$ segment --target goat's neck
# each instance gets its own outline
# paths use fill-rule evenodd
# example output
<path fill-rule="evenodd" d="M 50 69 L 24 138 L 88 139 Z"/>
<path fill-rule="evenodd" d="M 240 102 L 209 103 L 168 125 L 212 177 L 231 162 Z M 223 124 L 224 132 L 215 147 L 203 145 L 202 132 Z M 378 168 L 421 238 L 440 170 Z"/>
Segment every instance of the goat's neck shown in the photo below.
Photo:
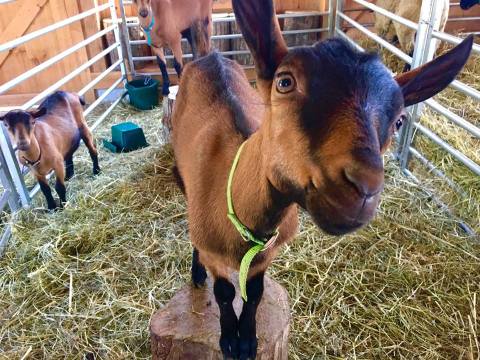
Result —
<path fill-rule="evenodd" d="M 41 152 L 39 144 L 35 136 L 33 136 L 32 135 L 29 149 L 25 151 L 19 150 L 19 158 L 20 158 L 22 162 L 24 162 L 24 158 L 31 162 L 34 162 L 38 160 L 40 156 L 40 152 Z"/>
<path fill-rule="evenodd" d="M 270 183 L 267 176 L 267 163 L 268 159 L 265 156 L 266 152 L 264 148 L 266 145 L 262 131 L 260 129 L 250 137 L 243 148 L 237 168 L 234 175 L 232 190 L 234 208 L 237 216 L 243 224 L 247 226 L 256 236 L 263 237 L 273 233 L 276 229 L 284 216 L 288 207 L 292 203 L 287 198 L 278 192 Z"/>

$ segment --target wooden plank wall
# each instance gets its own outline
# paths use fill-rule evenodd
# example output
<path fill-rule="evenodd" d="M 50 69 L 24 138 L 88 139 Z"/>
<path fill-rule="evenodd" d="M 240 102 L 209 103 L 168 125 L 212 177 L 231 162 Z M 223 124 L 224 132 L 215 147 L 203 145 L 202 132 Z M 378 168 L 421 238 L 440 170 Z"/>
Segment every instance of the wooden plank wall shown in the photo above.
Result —
<path fill-rule="evenodd" d="M 46 26 L 87 10 L 93 6 L 93 0 L 18 0 L 11 3 L 1 5 L 0 18 L 0 29 L 6 29 L 0 32 L 0 42 L 5 42 L 42 28 Z M 3 61 L 0 66 L 0 84 L 8 81 L 83 40 L 91 34 L 96 33 L 95 19 L 92 17 L 81 22 L 76 22 L 54 32 L 47 34 L 20 46 L 5 54 Z M 98 40 L 86 48 L 82 48 L 54 65 L 11 89 L 6 95 L 23 94 L 23 99 L 28 98 L 27 94 L 35 94 L 56 82 L 70 72 L 77 68 L 102 49 L 103 45 L 101 40 Z M 77 91 L 91 80 L 90 70 L 86 70 L 77 76 L 74 80 L 65 85 L 64 89 L 71 91 Z M 95 66 L 99 70 L 105 67 L 101 62 Z M 86 95 L 93 98 L 93 92 Z M 13 29 L 16 30 L 8 33 L 7 29 Z"/>

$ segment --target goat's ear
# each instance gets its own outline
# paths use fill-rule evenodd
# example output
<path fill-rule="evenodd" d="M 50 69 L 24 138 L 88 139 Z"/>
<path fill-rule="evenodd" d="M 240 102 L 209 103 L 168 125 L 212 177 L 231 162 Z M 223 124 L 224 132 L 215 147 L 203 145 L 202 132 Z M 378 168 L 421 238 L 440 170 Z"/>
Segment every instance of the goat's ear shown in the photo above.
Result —
<path fill-rule="evenodd" d="M 462 69 L 469 57 L 473 43 L 473 36 L 471 35 L 453 49 L 420 67 L 405 73 L 398 75 L 396 78 L 397 83 L 401 86 L 406 107 L 426 100 L 440 92 L 451 83 Z"/>
<path fill-rule="evenodd" d="M 45 115 L 47 111 L 45 107 L 42 107 L 38 109 L 30 112 L 33 118 L 37 118 Z"/>
<path fill-rule="evenodd" d="M 278 66 L 288 51 L 280 30 L 280 26 L 276 17 L 274 5 L 272 0 L 233 0 L 232 3 L 236 19 L 245 40 L 254 58 L 258 80 L 267 82 L 271 84 L 275 72 Z"/>

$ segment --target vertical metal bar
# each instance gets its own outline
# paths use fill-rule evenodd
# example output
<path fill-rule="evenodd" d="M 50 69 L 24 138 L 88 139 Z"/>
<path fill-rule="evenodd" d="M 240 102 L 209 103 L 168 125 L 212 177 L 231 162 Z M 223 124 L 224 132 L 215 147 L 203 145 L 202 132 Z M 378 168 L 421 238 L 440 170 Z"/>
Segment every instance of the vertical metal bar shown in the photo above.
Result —
<path fill-rule="evenodd" d="M 127 58 L 129 65 L 131 77 L 133 78 L 136 76 L 136 72 L 134 63 L 132 55 L 132 51 L 130 42 L 128 26 L 127 25 L 127 21 L 125 13 L 124 2 L 123 0 L 119 0 L 119 4 L 122 21 L 122 25 L 121 28 L 123 36 L 123 40 L 127 54 Z"/>
<path fill-rule="evenodd" d="M 416 33 L 416 38 L 414 46 L 414 51 L 411 66 L 412 69 L 420 66 L 432 59 L 435 51 L 435 44 L 431 42 L 433 27 L 436 26 L 438 30 L 439 23 L 436 19 L 437 0 L 423 0 L 420 15 L 418 29 Z M 401 169 L 404 170 L 408 168 L 410 156 L 410 147 L 413 141 L 414 129 L 414 123 L 418 121 L 423 109 L 424 104 L 416 104 L 409 109 L 409 116 L 410 120 L 403 128 L 400 136 L 399 149 L 398 151 Z"/>
<path fill-rule="evenodd" d="M 334 25 L 335 29 L 342 30 L 341 25 L 342 20 L 339 16 L 338 14 L 343 11 L 344 4 L 344 0 L 336 0 L 336 8 L 334 18 L 335 18 Z"/>
<path fill-rule="evenodd" d="M 8 170 L 6 162 L 1 151 L 0 152 L 0 184 L 4 187 L 4 191 L 8 193 L 8 204 L 11 211 L 13 212 L 17 211 L 20 207 L 19 197 L 18 196 L 14 186 L 13 181 Z"/>
<path fill-rule="evenodd" d="M 6 166 L 10 174 L 13 183 L 17 193 L 20 199 L 22 206 L 26 207 L 30 205 L 31 201 L 30 197 L 17 161 L 15 153 L 11 144 L 9 136 L 4 126 L 0 122 L 0 150 L 2 153 L 5 160 Z"/>
<path fill-rule="evenodd" d="M 334 37 L 335 33 L 335 19 L 334 14 L 335 16 L 334 5 L 334 0 L 328 0 L 328 21 L 329 37 Z"/>
<path fill-rule="evenodd" d="M 122 38 L 121 40 L 119 29 L 123 25 L 119 23 L 116 11 L 115 4 L 115 0 L 109 0 L 111 17 L 112 21 L 117 26 L 114 28 L 114 32 L 115 42 L 121 45 L 117 47 L 118 56 L 120 60 L 122 60 L 121 64 L 120 65 L 121 73 L 125 83 L 127 79 L 127 73 L 123 54 L 122 43 Z"/>

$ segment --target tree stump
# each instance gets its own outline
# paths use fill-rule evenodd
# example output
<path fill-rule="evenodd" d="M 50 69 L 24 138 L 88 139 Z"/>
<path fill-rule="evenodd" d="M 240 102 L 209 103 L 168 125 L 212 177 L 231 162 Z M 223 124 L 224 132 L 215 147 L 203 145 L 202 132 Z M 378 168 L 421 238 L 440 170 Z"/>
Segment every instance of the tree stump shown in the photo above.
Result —
<path fill-rule="evenodd" d="M 179 87 L 178 85 L 169 87 L 170 94 L 166 97 L 163 97 L 163 102 L 162 106 L 163 108 L 162 125 L 161 134 L 161 138 L 164 143 L 168 143 L 170 140 L 170 135 L 172 127 L 171 122 L 172 115 L 174 107 L 176 97 Z"/>
<path fill-rule="evenodd" d="M 219 316 L 219 310 L 214 297 L 212 280 L 208 277 L 206 286 L 201 289 L 195 289 L 191 284 L 180 289 L 164 308 L 156 312 L 152 318 L 150 325 L 152 360 L 210 360 L 223 359 L 219 344 L 220 331 Z M 264 294 L 257 312 L 257 331 L 258 343 L 257 360 L 288 360 L 288 343 L 290 312 L 287 293 L 284 288 L 266 276 Z M 241 312 L 242 302 L 238 290 L 238 286 L 236 283 L 237 295 L 234 301 L 234 308 L 238 316 Z"/>

